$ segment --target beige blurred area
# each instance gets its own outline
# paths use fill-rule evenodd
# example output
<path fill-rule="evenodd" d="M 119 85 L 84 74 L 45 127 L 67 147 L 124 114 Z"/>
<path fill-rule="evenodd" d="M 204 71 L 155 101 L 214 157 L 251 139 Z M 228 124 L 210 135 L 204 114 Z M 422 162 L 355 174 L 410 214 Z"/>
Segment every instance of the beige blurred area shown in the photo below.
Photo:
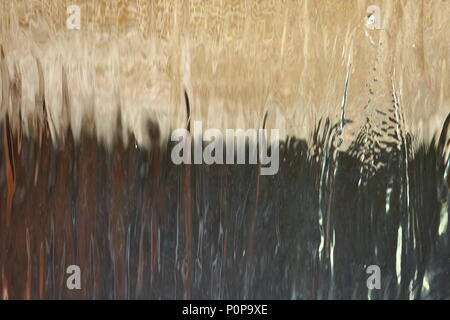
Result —
<path fill-rule="evenodd" d="M 190 99 L 192 120 L 203 120 L 203 128 L 260 128 L 266 110 L 268 114 L 267 127 L 280 129 L 282 137 L 289 135 L 308 139 L 319 119 L 330 117 L 334 123 L 341 123 L 345 149 L 368 121 L 377 128 L 393 117 L 402 131 L 412 134 L 416 142 L 428 142 L 441 127 L 450 109 L 449 43 L 450 27 L 450 1 L 436 0 L 328 0 L 276 1 L 224 0 L 199 1 L 101 0 L 1 0 L 1 16 L 0 27 L 1 61 L 0 122 L 8 116 L 16 129 L 20 124 L 26 134 L 33 135 L 43 117 L 42 104 L 45 99 L 48 123 L 54 141 L 58 141 L 69 128 L 77 139 L 83 129 L 91 132 L 110 147 L 117 134 L 125 138 L 130 131 L 141 145 L 149 145 L 144 123 L 149 119 L 158 122 L 165 137 L 174 129 L 186 125 L 185 89 Z M 69 30 L 66 24 L 69 5 L 79 5 L 81 17 L 81 30 Z M 381 29 L 372 31 L 366 25 L 367 8 L 372 5 L 380 7 Z M 120 133 L 116 132 L 119 116 L 122 124 Z"/>

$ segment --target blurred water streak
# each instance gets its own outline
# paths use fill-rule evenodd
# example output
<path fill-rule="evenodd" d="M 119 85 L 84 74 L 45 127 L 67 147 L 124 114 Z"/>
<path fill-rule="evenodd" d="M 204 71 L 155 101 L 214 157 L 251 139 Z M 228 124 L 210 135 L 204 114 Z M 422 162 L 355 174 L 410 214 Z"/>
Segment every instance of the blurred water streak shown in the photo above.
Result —
<path fill-rule="evenodd" d="M 48 128 L 42 128 L 39 140 L 14 135 L 6 124 L 1 131 L 0 166 L 0 264 L 2 297 L 11 299 L 134 298 L 168 299 L 179 298 L 239 299 L 244 298 L 303 299 L 408 299 L 449 299 L 448 227 L 449 177 L 444 175 L 446 167 L 440 150 L 431 146 L 420 146 L 409 159 L 405 157 L 405 148 L 385 154 L 388 165 L 373 174 L 365 174 L 364 164 L 351 154 L 337 151 L 329 142 L 332 134 L 328 120 L 318 124 L 310 147 L 303 141 L 292 138 L 282 142 L 280 153 L 280 170 L 276 176 L 260 176 L 255 165 L 173 165 L 170 160 L 170 149 L 154 149 L 150 152 L 134 147 L 134 143 L 125 148 L 118 142 L 110 153 L 92 137 L 83 136 L 79 145 L 75 144 L 70 134 L 58 148 L 52 145 Z M 66 268 L 73 263 L 81 267 L 82 289 L 71 291 L 66 288 Z M 381 268 L 381 289 L 368 291 L 366 267 L 376 264 Z M 149 134 L 156 142 L 159 137 L 158 129 L 150 125 Z"/>

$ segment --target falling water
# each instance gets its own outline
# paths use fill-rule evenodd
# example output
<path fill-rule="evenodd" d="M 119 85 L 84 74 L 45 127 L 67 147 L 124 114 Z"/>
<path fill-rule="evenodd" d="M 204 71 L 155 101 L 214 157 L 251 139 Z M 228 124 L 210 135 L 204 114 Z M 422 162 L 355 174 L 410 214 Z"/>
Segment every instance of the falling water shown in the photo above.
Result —
<path fill-rule="evenodd" d="M 9 299 L 449 299 L 450 128 L 448 53 L 449 5 L 442 1 L 379 1 L 383 22 L 380 30 L 368 30 L 363 21 L 369 1 L 292 1 L 281 4 L 276 1 L 212 1 L 204 6 L 194 2 L 158 1 L 79 1 L 83 13 L 81 30 L 65 30 L 66 1 L 1 1 L 0 60 L 0 298 Z M 261 164 L 173 164 L 171 133 L 177 128 L 187 128 L 196 119 L 204 120 L 205 128 L 280 128 L 279 171 L 274 175 L 260 175 Z M 67 286 L 68 266 L 79 266 L 82 288 L 73 290 Z M 380 267 L 380 288 L 368 288 L 368 266 Z M 188 141 L 197 142 L 198 137 L 188 135 Z M 247 157 L 254 146 L 247 142 Z"/>

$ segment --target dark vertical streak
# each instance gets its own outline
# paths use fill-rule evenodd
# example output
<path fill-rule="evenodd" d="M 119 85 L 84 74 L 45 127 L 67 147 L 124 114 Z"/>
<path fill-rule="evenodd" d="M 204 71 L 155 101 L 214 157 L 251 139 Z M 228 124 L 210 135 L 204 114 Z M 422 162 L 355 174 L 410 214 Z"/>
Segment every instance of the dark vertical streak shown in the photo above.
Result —
<path fill-rule="evenodd" d="M 191 181 L 191 164 L 183 164 L 183 189 L 184 193 L 183 204 L 184 208 L 185 230 L 186 243 L 185 254 L 183 263 L 182 268 L 184 288 L 184 299 L 190 299 L 191 295 L 192 260 L 193 241 L 192 228 L 192 204 Z M 188 140 L 188 145 L 191 146 L 192 137 L 190 133 L 190 109 L 189 100 L 186 91 L 184 91 L 185 95 L 185 99 L 188 119 L 187 120 L 187 130 L 189 131 Z"/>

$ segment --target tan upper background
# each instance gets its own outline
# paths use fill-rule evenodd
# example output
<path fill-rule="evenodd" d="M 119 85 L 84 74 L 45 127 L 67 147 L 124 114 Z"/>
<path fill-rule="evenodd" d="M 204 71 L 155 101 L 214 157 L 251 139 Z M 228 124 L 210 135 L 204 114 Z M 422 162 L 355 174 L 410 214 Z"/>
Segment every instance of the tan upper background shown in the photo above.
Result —
<path fill-rule="evenodd" d="M 365 123 L 381 127 L 389 116 L 396 118 L 403 131 L 414 134 L 416 142 L 427 141 L 441 127 L 446 115 L 450 112 L 449 69 L 450 2 L 441 0 L 371 1 L 355 0 L 251 1 L 192 1 L 106 0 L 102 1 L 28 0 L 1 0 L 0 43 L 3 49 L 1 64 L 0 121 L 8 114 L 17 128 L 20 120 L 25 133 L 34 134 L 36 124 L 42 117 L 42 102 L 45 98 L 51 132 L 55 142 L 66 128 L 70 128 L 76 138 L 82 130 L 90 130 L 106 143 L 111 146 L 119 113 L 122 120 L 123 133 L 132 132 L 142 145 L 149 143 L 143 128 L 146 119 L 151 118 L 159 122 L 165 136 L 173 129 L 184 126 L 187 117 L 182 88 L 187 90 L 191 102 L 192 119 L 202 119 L 204 127 L 225 128 L 248 128 L 261 126 L 264 111 L 268 111 L 268 128 L 279 128 L 282 134 L 308 138 L 313 127 L 321 117 L 329 117 L 338 124 L 343 115 L 354 122 L 344 125 L 342 148 L 346 148 Z M 366 10 L 372 4 L 381 8 L 381 30 L 369 30 L 365 25 Z M 81 30 L 70 30 L 66 27 L 67 7 L 73 4 L 79 5 L 81 12 Z M 346 78 L 348 82 L 345 105 L 342 103 Z"/>

